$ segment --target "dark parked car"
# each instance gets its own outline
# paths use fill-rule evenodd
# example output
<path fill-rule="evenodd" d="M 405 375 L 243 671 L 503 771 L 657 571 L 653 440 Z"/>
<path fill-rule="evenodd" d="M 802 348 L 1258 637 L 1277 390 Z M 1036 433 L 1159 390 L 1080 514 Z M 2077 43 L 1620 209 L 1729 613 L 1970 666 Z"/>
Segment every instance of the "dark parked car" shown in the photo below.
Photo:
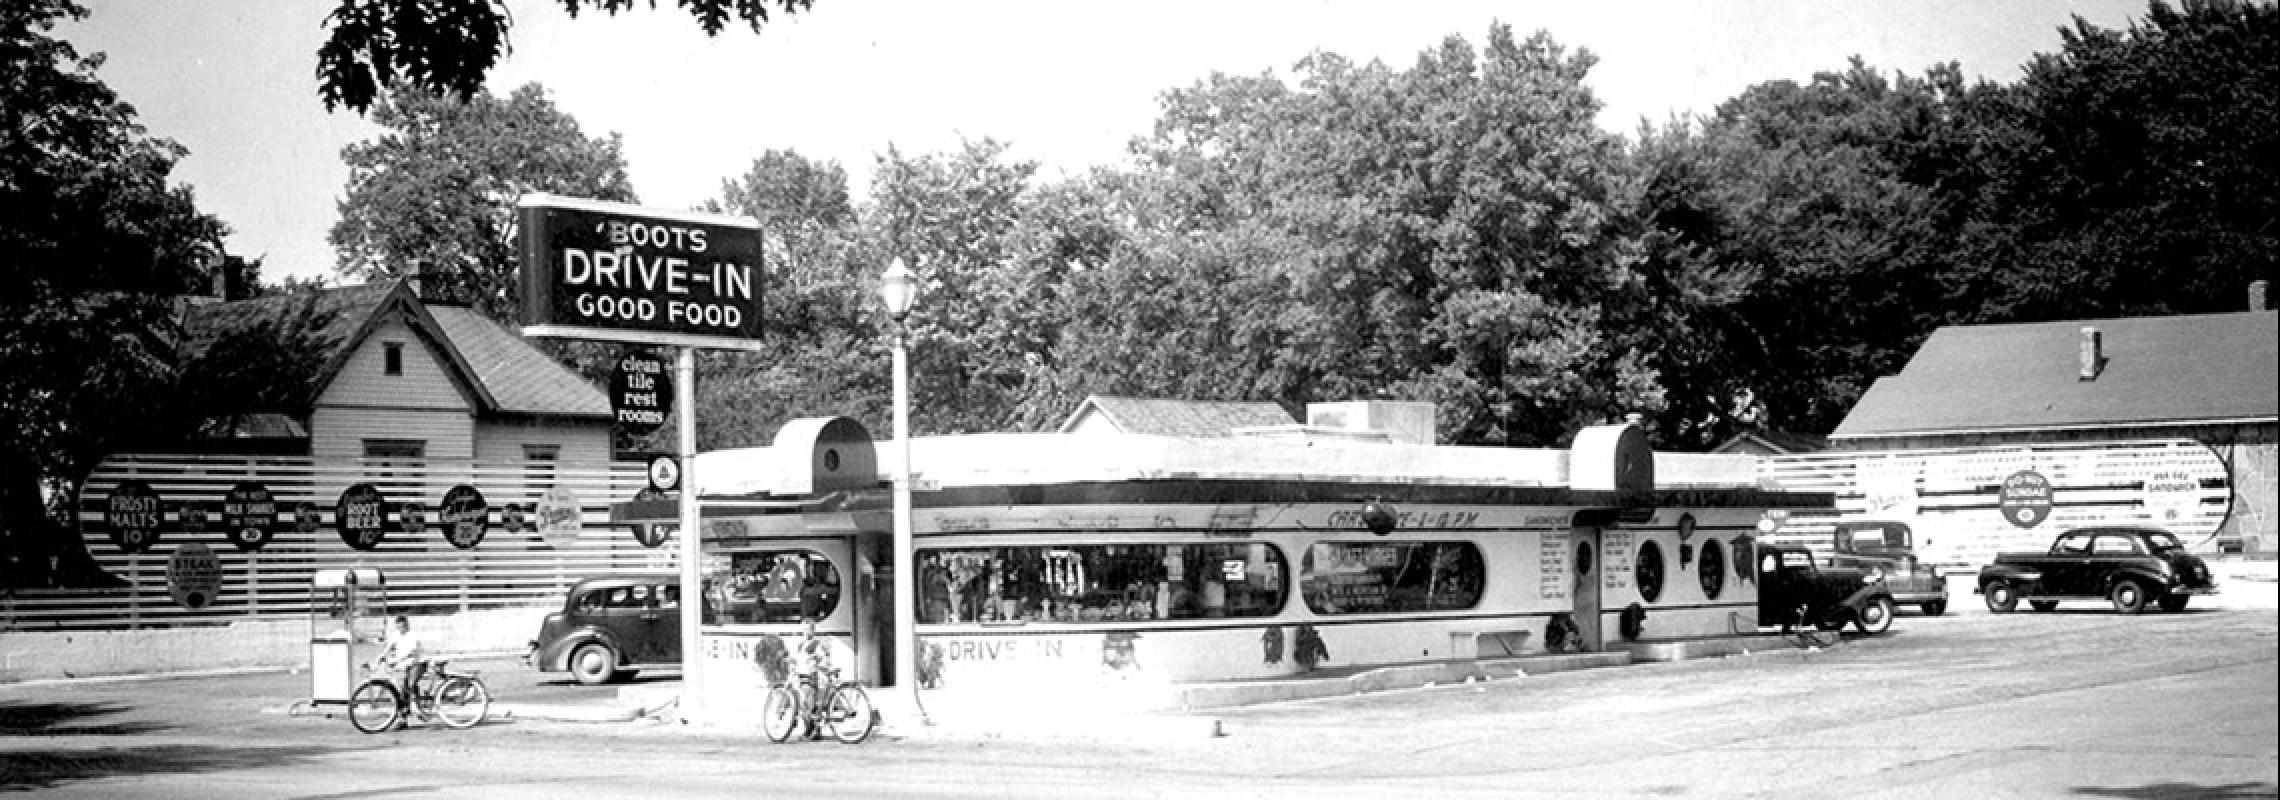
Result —
<path fill-rule="evenodd" d="M 581 683 L 591 685 L 626 679 L 644 668 L 679 668 L 682 658 L 678 575 L 661 573 L 601 576 L 579 581 L 568 590 L 562 610 L 546 615 L 524 661 L 542 672 L 568 671 Z"/>
<path fill-rule="evenodd" d="M 1861 633 L 1880 634 L 1890 629 L 1895 604 L 1878 571 L 1822 565 L 1808 549 L 1766 546 L 1758 549 L 1759 619 L 1760 626 L 1781 626 L 1785 631 L 1794 626 L 1809 625 L 1832 632 L 1851 622 Z"/>
<path fill-rule="evenodd" d="M 1928 616 L 1941 616 L 1948 605 L 1949 593 L 1946 579 L 1935 566 L 1920 562 L 1913 549 L 1913 532 L 1907 524 L 1895 521 L 1849 521 L 1837 523 L 1834 533 L 1834 552 L 1829 560 L 1832 566 L 1882 571 L 1884 585 L 1897 605 L 1918 607 Z"/>
<path fill-rule="evenodd" d="M 2151 602 L 2166 611 L 2183 611 L 2192 596 L 2218 593 L 2205 561 L 2190 554 L 2172 533 L 2153 527 L 2101 527 L 2066 531 L 2058 535 L 2048 553 L 2002 553 L 1979 573 L 1977 592 L 1983 594 L 1991 612 L 2011 612 L 2022 598 L 2036 611 L 2052 611 L 2061 600 L 2091 599 L 2109 601 L 2117 612 L 2135 615 Z"/>

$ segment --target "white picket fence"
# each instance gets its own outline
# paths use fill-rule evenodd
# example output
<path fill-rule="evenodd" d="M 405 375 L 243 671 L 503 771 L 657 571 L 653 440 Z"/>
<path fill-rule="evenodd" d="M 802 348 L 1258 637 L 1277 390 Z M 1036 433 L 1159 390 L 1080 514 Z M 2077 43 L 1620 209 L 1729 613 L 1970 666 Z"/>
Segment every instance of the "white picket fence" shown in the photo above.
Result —
<path fill-rule="evenodd" d="M 121 591 L 27 590 L 0 594 L 0 631 L 119 630 L 217 625 L 245 619 L 302 618 L 313 613 L 311 579 L 318 569 L 375 568 L 382 571 L 392 612 L 436 614 L 560 603 L 562 589 L 583 576 L 612 572 L 673 570 L 679 542 L 671 534 L 657 547 L 643 546 L 625 527 L 608 525 L 609 504 L 628 500 L 646 485 L 644 465 L 629 462 L 583 468 L 568 464 L 536 471 L 531 465 L 431 461 L 416 465 L 368 461 L 321 465 L 310 458 L 134 454 L 111 457 L 95 471 L 80 497 L 79 518 L 88 549 L 101 566 L 132 584 Z M 104 519 L 109 497 L 122 481 L 146 483 L 164 501 L 160 538 L 144 552 L 130 554 L 114 543 Z M 224 495 L 242 482 L 260 483 L 273 495 L 281 520 L 274 538 L 258 550 L 242 550 L 221 532 L 219 513 Z M 372 484 L 390 504 L 418 503 L 420 511 L 388 514 L 392 530 L 371 550 L 354 549 L 340 536 L 333 511 L 344 490 L 357 484 Z M 170 592 L 169 559 L 191 541 L 203 545 L 220 560 L 220 590 L 204 608 L 187 608 Z M 488 507 L 486 536 L 466 550 L 447 542 L 439 516 L 445 494 L 463 484 L 480 490 Z M 559 487 L 575 495 L 579 516 L 578 534 L 552 543 L 539 529 L 534 511 L 545 493 Z M 314 530 L 293 526 L 293 510 L 305 502 L 314 513 Z"/>
<path fill-rule="evenodd" d="M 1836 498 L 1833 511 L 1792 515 L 1769 541 L 1819 549 L 1830 547 L 1834 523 L 1841 520 L 1880 519 L 1910 523 L 1919 555 L 1942 566 L 1977 568 L 2002 551 L 2044 551 L 2058 530 L 2100 524 L 2144 524 L 2171 530 L 2192 549 L 2213 552 L 2231 501 L 2230 477 L 2224 463 L 2207 446 L 2184 438 L 2120 442 L 2062 443 L 1964 448 L 1810 453 L 1767 457 L 1759 463 L 1760 483 L 1785 490 L 1831 492 Z M 2031 526 L 2019 526 L 1999 512 L 2000 488 L 2007 476 L 2032 469 L 2047 478 L 2053 490 L 2050 515 Z"/>

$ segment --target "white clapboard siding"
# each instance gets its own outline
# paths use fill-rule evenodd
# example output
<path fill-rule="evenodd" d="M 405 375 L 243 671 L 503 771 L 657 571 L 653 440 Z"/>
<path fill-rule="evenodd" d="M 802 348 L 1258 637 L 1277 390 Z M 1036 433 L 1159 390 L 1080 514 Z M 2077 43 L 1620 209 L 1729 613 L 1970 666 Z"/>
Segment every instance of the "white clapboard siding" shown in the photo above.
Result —
<path fill-rule="evenodd" d="M 312 613 L 310 578 L 321 569 L 378 568 L 384 573 L 390 608 L 403 613 L 437 613 L 556 604 L 570 582 L 595 573 L 674 570 L 679 541 L 670 537 L 658 548 L 643 547 L 625 528 L 607 525 L 609 504 L 627 500 L 646 485 L 644 465 L 631 462 L 580 468 L 572 461 L 541 474 L 521 463 L 429 460 L 417 468 L 394 466 L 387 477 L 361 459 L 326 464 L 296 457 L 129 455 L 112 457 L 97 469 L 82 492 L 78 512 L 87 548 L 101 566 L 132 584 L 130 589 L 102 592 L 26 590 L 0 596 L 0 630 L 124 629 L 223 624 L 250 618 L 304 617 Z M 179 531 L 181 503 L 195 500 L 217 510 L 225 493 L 241 480 L 263 483 L 284 513 L 298 503 L 313 503 L 323 520 L 317 530 L 304 533 L 288 525 L 260 551 L 242 552 L 222 535 L 217 517 L 198 535 Z M 420 534 L 391 533 L 370 552 L 351 548 L 339 537 L 332 516 L 341 492 L 356 483 L 372 483 L 391 504 L 416 500 L 426 508 L 427 526 Z M 103 522 L 105 503 L 114 487 L 126 479 L 146 482 L 165 501 L 167 528 L 155 546 L 140 554 L 125 553 L 113 543 Z M 506 504 L 534 505 L 551 486 L 569 489 L 580 499 L 583 533 L 569 546 L 556 550 L 534 529 L 506 531 Z M 176 548 L 189 541 L 202 543 L 220 559 L 223 576 L 217 602 L 197 611 L 179 606 L 168 590 L 167 561 Z M 443 538 L 437 511 L 447 490 L 465 483 L 484 494 L 491 524 L 485 538 L 474 549 L 458 549 Z M 544 475 L 551 483 L 533 484 L 531 477 Z"/>
<path fill-rule="evenodd" d="M 2061 443 L 1965 448 L 1831 452 L 1770 456 L 1760 460 L 1760 482 L 1783 490 L 1828 492 L 1836 496 L 1833 512 L 1793 513 L 1769 542 L 1827 549 L 1837 520 L 1890 519 L 1909 523 L 1924 559 L 1946 566 L 1973 568 L 1991 561 L 1997 552 L 2044 550 L 2059 530 L 2098 524 L 2141 524 L 2166 528 L 2195 549 L 2212 550 L 2230 504 L 2231 488 L 2227 466 L 2207 447 L 2187 439 L 2165 439 L 2121 442 Z M 1999 489 L 2006 476 L 2031 468 L 2048 478 L 2054 490 L 2051 517 L 2032 527 L 2015 526 L 1999 513 Z M 2179 475 L 2189 488 L 2175 489 Z"/>

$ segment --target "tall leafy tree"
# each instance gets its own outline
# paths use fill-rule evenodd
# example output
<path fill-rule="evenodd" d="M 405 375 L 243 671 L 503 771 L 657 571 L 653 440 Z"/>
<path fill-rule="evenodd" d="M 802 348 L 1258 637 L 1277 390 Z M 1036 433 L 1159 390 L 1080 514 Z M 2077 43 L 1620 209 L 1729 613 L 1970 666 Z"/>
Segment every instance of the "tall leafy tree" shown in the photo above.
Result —
<path fill-rule="evenodd" d="M 46 507 L 51 498 L 68 498 L 74 483 L 116 444 L 146 435 L 166 413 L 180 338 L 175 298 L 209 288 L 209 266 L 220 261 L 221 222 L 197 210 L 189 188 L 169 185 L 168 175 L 185 150 L 169 141 L 148 136 L 129 108 L 95 74 L 102 57 L 84 55 L 49 34 L 58 21 L 84 18 L 86 11 L 69 0 L 34 0 L 0 6 L 0 281 L 11 287 L 0 295 L 0 419 L 8 429 L 0 439 L 0 587 L 95 585 L 112 582 L 89 560 L 73 526 L 59 524 Z"/>
<path fill-rule="evenodd" d="M 1989 104 L 1985 125 L 2004 134 L 1979 156 L 1988 179 L 1965 250 L 1973 270 L 1965 287 L 1980 320 L 1998 321 L 2231 311 L 2244 308 L 2244 288 L 2254 279 L 2273 280 L 2280 260 L 2280 98 L 2280 8 L 2268 3 L 2190 0 L 2180 7 L 2158 2 L 2125 29 L 2104 29 L 2077 18 L 2064 34 L 2060 51 L 2036 56 L 2006 102 Z"/>
<path fill-rule="evenodd" d="M 1202 279 L 1242 298 L 1209 337 L 1246 376 L 1216 385 L 1239 398 L 1300 402 L 1393 396 L 1437 402 L 1444 440 L 1467 443 L 1550 444 L 1579 425 L 1660 403 L 1658 380 L 1633 341 L 1609 334 L 1608 314 L 1640 303 L 1635 236 L 1623 226 L 1621 142 L 1593 126 L 1599 104 L 1582 82 L 1594 59 L 1569 52 L 1541 32 L 1522 41 L 1500 24 L 1480 49 L 1454 36 L 1403 72 L 1319 53 L 1298 64 L 1295 88 L 1272 76 L 1215 77 L 1193 89 L 1169 93 L 1154 137 L 1138 144 L 1142 168 L 1160 177 L 1162 238 L 1136 237 L 1143 249 L 1124 266 L 1139 270 L 1226 270 Z M 1136 301 L 1129 313 L 1161 313 Z"/>
<path fill-rule="evenodd" d="M 338 270 L 347 276 L 375 280 L 419 274 L 429 297 L 467 303 L 498 320 L 512 321 L 520 311 L 519 258 L 512 236 L 516 203 L 525 193 L 540 192 L 620 202 L 634 201 L 618 134 L 589 139 L 573 118 L 557 109 L 541 86 L 531 83 L 502 98 L 483 92 L 466 101 L 415 91 L 392 92 L 372 116 L 388 132 L 342 150 L 350 173 L 338 220 L 327 236 L 339 255 Z"/>
<path fill-rule="evenodd" d="M 908 320 L 911 343 L 914 428 L 931 434 L 1004 430 L 1010 423 L 1025 391 L 1027 354 L 1035 352 L 1037 333 L 1006 322 L 1029 300 L 1018 293 L 1031 282 L 1002 280 L 1001 270 L 1013 268 L 1015 234 L 1025 213 L 1024 199 L 1037 165 L 1006 160 L 1004 144 L 986 139 L 968 143 L 958 152 L 909 158 L 894 149 L 879 157 L 864 234 L 882 258 L 902 257 L 919 276 L 921 292 Z"/>
<path fill-rule="evenodd" d="M 319 94 L 328 109 L 343 107 L 362 113 L 392 88 L 471 99 L 484 88 L 485 77 L 505 53 L 512 20 L 505 0 L 447 0 L 440 2 L 405 2 L 401 0 L 339 0 L 324 22 L 331 33 L 318 52 Z M 813 0 L 676 0 L 708 35 L 717 35 L 733 21 L 742 21 L 757 34 L 777 11 L 787 16 L 810 8 Z M 641 0 L 559 0 L 565 11 L 574 18 L 587 9 L 599 9 L 611 15 L 637 7 Z M 653 9 L 658 0 L 647 0 Z"/>
<path fill-rule="evenodd" d="M 836 162 L 817 162 L 791 151 L 770 150 L 754 161 L 743 175 L 723 182 L 720 198 L 708 204 L 708 210 L 751 217 L 759 222 L 765 245 L 765 334 L 771 346 L 759 352 L 712 351 L 699 354 L 699 403 L 706 413 L 697 433 L 700 448 L 768 445 L 784 421 L 803 416 L 844 415 L 859 418 L 874 431 L 886 432 L 889 366 L 872 290 L 881 267 L 862 235 L 844 171 Z"/>

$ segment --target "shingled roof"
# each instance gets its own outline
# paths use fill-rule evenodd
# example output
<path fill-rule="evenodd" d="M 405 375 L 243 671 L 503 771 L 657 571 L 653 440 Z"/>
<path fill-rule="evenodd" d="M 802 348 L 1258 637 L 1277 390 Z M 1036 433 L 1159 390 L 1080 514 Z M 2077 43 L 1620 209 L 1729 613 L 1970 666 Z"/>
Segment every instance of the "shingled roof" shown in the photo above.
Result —
<path fill-rule="evenodd" d="M 1833 440 L 1894 436 L 2273 421 L 2280 418 L 2280 311 L 1944 327 L 1933 333 L 1899 374 L 1878 379 L 1831 435 Z M 2093 380 L 2080 378 L 2083 327 L 2098 328 L 2104 362 Z"/>
<path fill-rule="evenodd" d="M 1279 404 L 1270 402 L 1191 401 L 1121 397 L 1093 395 L 1087 398 L 1065 421 L 1059 431 L 1070 432 L 1089 414 L 1098 413 L 1122 433 L 1190 437 L 1229 437 L 1237 428 L 1292 425 L 1297 423 Z"/>
<path fill-rule="evenodd" d="M 325 320 L 316 335 L 321 350 L 308 355 L 323 362 L 312 384 L 301 391 L 301 412 L 305 414 L 359 344 L 378 326 L 389 308 L 401 308 L 408 323 L 440 347 L 446 367 L 467 384 L 483 414 L 610 417 L 608 397 L 597 387 L 545 355 L 515 333 L 467 308 L 422 303 L 403 281 L 343 287 L 194 306 L 185 314 L 186 351 L 198 354 L 232 332 L 281 319 L 310 307 Z"/>

